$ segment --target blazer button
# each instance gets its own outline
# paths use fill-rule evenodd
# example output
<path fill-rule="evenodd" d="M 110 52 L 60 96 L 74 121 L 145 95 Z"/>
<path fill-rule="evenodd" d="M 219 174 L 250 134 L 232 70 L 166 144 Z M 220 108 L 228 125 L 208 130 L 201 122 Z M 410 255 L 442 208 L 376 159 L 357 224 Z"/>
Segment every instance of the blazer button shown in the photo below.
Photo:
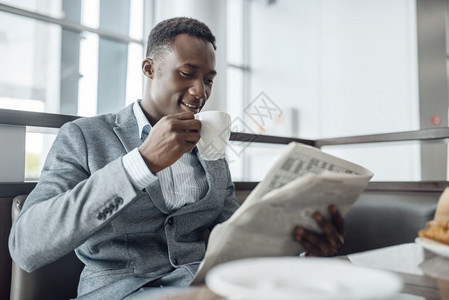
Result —
<path fill-rule="evenodd" d="M 116 197 L 114 201 L 117 206 L 121 205 L 122 203 L 123 205 L 123 198 L 119 197 Z"/>
<path fill-rule="evenodd" d="M 117 209 L 118 207 L 118 206 L 112 203 L 108 206 L 111 211 L 113 211 Z"/>
<path fill-rule="evenodd" d="M 169 218 L 167 223 L 170 225 L 173 225 L 174 221 L 172 217 Z"/>
<path fill-rule="evenodd" d="M 178 261 L 175 257 L 172 262 L 173 262 L 174 265 L 178 265 Z"/>
<path fill-rule="evenodd" d="M 99 211 L 96 215 L 96 218 L 99 220 L 104 220 L 106 217 L 104 213 L 100 212 Z"/>

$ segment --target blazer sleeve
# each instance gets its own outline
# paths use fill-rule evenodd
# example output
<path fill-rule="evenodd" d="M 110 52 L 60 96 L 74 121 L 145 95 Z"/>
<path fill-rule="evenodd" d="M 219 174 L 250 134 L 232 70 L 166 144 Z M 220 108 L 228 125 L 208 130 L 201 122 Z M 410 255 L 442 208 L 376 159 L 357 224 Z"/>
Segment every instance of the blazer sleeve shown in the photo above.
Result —
<path fill-rule="evenodd" d="M 112 219 L 115 215 L 135 198 L 138 192 L 131 183 L 123 166 L 121 157 L 111 162 L 91 175 L 89 168 L 87 154 L 88 149 L 82 132 L 78 125 L 72 122 L 64 125 L 60 130 L 48 155 L 38 184 L 28 197 L 18 218 L 12 227 L 9 239 L 9 247 L 12 258 L 23 269 L 29 272 L 56 260 L 77 248 L 95 232 Z"/>

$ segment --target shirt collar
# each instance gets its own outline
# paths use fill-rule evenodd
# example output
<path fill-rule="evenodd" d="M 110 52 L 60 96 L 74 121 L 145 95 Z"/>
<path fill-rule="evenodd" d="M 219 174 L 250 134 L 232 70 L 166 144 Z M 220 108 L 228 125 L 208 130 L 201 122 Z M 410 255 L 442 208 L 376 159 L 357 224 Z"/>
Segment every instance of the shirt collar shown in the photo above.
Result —
<path fill-rule="evenodd" d="M 149 125 L 150 129 L 150 131 L 152 127 L 145 115 L 140 105 L 140 100 L 136 100 L 133 105 L 133 112 L 137 122 L 138 128 L 138 132 L 139 138 L 142 138 L 143 130 L 143 129 L 145 125 Z"/>

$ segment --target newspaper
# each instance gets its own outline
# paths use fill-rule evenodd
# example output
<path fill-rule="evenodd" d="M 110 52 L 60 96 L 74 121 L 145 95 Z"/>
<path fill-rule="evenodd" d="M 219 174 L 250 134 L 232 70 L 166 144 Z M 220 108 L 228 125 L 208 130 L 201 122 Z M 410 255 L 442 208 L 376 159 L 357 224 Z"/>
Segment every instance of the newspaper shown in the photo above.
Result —
<path fill-rule="evenodd" d="M 363 191 L 373 175 L 372 172 L 358 165 L 325 153 L 313 147 L 293 142 L 288 145 L 279 159 L 269 171 L 264 180 L 260 182 L 230 219 L 216 226 L 210 234 L 207 251 L 203 260 L 192 282 L 193 285 L 203 283 L 207 272 L 216 265 L 233 260 L 255 257 L 282 256 L 290 256 L 297 255 L 305 250 L 293 238 L 293 229 L 297 225 L 319 233 L 321 230 L 312 217 L 313 212 L 320 211 L 326 218 L 330 218 L 327 208 L 329 204 L 335 204 L 344 216 Z"/>

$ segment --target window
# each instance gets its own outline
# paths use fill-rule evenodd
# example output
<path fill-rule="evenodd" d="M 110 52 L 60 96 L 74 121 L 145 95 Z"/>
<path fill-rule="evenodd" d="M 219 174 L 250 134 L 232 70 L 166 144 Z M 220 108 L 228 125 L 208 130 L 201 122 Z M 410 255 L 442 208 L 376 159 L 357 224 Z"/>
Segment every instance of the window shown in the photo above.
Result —
<path fill-rule="evenodd" d="M 103 4 L 98 0 L 66 0 L 41 2 L 42 1 L 3 1 L 8 5 L 0 4 L 0 46 L 5 54 L 0 59 L 3 67 L 0 73 L 0 108 L 16 109 L 86 116 L 115 111 L 142 95 L 142 76 L 140 76 L 140 62 L 143 57 L 144 46 L 143 29 L 144 0 L 116 1 Z"/>
<path fill-rule="evenodd" d="M 9 109 L 83 116 L 89 116 L 116 111 L 141 97 L 143 88 L 143 78 L 141 74 L 140 65 L 144 55 L 144 12 L 150 0 L 109 1 L 91 0 L 67 0 L 45 1 L 33 0 L 25 1 L 7 0 L 0 3 L 0 47 L 2 55 L 0 57 L 0 109 Z M 56 131 L 26 127 L 25 180 L 34 180 L 38 178 L 42 165 L 55 136 Z"/>

